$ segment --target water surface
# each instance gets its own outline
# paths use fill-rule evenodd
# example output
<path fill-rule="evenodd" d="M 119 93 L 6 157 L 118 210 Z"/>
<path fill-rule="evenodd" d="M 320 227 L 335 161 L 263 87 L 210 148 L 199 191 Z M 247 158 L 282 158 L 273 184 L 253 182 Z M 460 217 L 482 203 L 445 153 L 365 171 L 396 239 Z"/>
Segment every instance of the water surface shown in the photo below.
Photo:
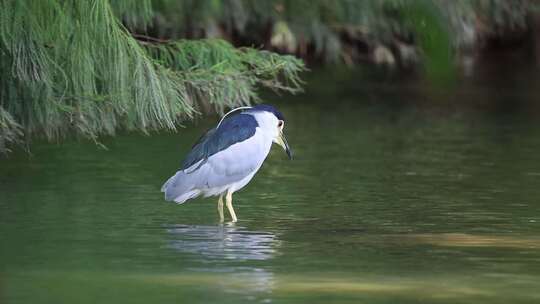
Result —
<path fill-rule="evenodd" d="M 83 140 L 68 140 L 59 144 L 33 143 L 31 154 L 19 150 L 0 160 L 0 303 L 540 303 L 540 142 L 539 108 L 540 92 L 535 87 L 534 74 L 522 74 L 499 81 L 492 80 L 492 71 L 444 85 L 419 80 L 399 81 L 377 73 L 324 71 L 311 73 L 306 94 L 295 96 L 268 96 L 269 101 L 278 104 L 287 119 L 286 132 L 296 158 L 290 163 L 279 147 L 274 147 L 264 166 L 249 185 L 233 197 L 240 222 L 219 224 L 215 198 L 199 199 L 180 206 L 164 202 L 158 188 L 173 173 L 193 142 L 218 120 L 216 116 L 202 119 L 175 134 L 127 135 L 102 139 L 107 151 Z"/>

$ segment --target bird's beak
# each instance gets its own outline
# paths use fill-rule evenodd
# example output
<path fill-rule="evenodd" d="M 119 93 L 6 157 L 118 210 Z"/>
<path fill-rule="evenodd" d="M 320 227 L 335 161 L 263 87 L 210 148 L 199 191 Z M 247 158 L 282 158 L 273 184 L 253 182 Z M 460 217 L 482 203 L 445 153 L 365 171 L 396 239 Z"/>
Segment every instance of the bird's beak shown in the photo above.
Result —
<path fill-rule="evenodd" d="M 292 152 L 284 135 L 283 132 L 279 132 L 279 134 L 276 141 L 285 151 L 290 159 L 292 160 Z"/>

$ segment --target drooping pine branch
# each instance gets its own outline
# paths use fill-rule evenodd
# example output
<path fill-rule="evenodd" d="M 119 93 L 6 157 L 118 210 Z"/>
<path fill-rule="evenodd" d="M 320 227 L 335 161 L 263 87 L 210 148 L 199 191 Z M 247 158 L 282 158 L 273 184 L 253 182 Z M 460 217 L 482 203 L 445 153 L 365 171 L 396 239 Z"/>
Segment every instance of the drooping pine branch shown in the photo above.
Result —
<path fill-rule="evenodd" d="M 94 139 L 103 134 L 113 135 L 118 129 L 139 130 L 145 132 L 161 129 L 175 129 L 184 119 L 193 117 L 202 103 L 212 105 L 217 110 L 249 103 L 256 99 L 255 88 L 259 85 L 294 91 L 299 90 L 298 72 L 304 68 L 302 62 L 292 57 L 270 54 L 252 49 L 240 50 L 221 40 L 185 41 L 166 41 L 143 43 L 129 32 L 121 22 L 143 26 L 150 19 L 151 7 L 149 1 L 121 0 L 90 0 L 86 1 L 66 0 L 20 1 L 0 0 L 0 71 L 4 76 L 0 81 L 0 151 L 6 151 L 7 145 L 21 139 L 42 135 L 52 140 L 72 132 Z"/>

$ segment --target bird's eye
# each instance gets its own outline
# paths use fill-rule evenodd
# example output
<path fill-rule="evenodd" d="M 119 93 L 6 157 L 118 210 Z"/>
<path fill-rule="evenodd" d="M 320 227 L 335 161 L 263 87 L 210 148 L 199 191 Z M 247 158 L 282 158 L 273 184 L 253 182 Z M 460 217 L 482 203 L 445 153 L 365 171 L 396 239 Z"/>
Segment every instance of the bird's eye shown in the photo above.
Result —
<path fill-rule="evenodd" d="M 284 124 L 285 123 L 281 120 L 279 120 L 278 123 L 278 127 L 282 127 Z"/>

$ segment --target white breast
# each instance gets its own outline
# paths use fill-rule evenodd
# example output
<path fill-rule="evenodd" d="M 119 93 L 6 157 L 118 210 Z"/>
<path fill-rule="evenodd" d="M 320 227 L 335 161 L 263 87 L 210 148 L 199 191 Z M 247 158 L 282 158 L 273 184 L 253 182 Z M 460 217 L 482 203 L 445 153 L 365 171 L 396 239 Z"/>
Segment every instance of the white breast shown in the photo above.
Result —
<path fill-rule="evenodd" d="M 236 144 L 232 145 L 225 150 L 219 152 L 209 157 L 207 163 L 202 166 L 198 171 L 206 176 L 205 184 L 199 185 L 205 196 L 218 195 L 228 190 L 236 191 L 244 187 L 261 167 L 269 152 L 272 144 L 272 139 L 261 128 L 257 128 L 255 133 L 251 138 Z"/>

